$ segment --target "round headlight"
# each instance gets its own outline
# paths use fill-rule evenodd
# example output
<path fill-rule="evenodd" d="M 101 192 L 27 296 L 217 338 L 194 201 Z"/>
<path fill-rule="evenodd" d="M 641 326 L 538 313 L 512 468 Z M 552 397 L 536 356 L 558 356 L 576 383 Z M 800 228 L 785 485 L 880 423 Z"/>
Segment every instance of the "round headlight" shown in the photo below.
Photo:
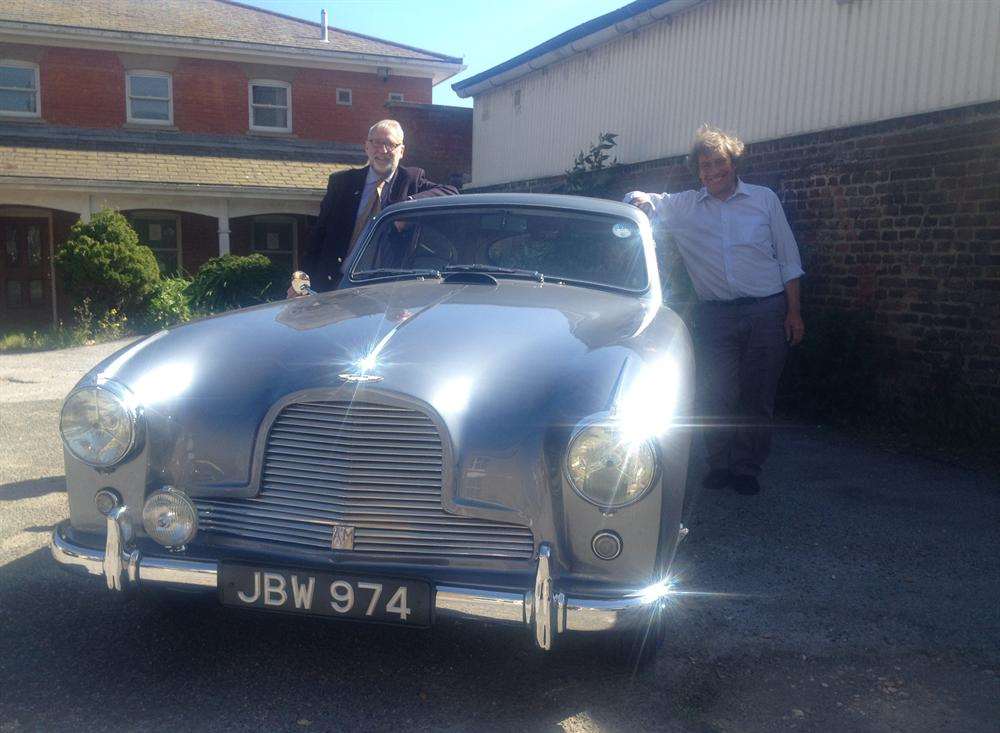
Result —
<path fill-rule="evenodd" d="M 573 488 L 585 499 L 604 508 L 618 508 L 639 500 L 652 486 L 656 471 L 656 457 L 649 442 L 627 440 L 616 427 L 604 425 L 591 425 L 578 432 L 570 444 L 567 456 L 567 473 Z"/>
<path fill-rule="evenodd" d="M 123 387 L 109 383 L 105 385 L 83 387 L 73 392 L 65 401 L 60 418 L 60 434 L 69 451 L 80 460 L 95 467 L 105 467 L 114 465 L 124 459 L 135 444 L 137 412 Z"/>
<path fill-rule="evenodd" d="M 150 494 L 145 503 L 142 515 L 144 528 L 147 534 L 158 543 L 169 548 L 180 548 L 193 539 L 197 531 L 197 511 L 186 494 L 171 487 L 167 487 Z"/>

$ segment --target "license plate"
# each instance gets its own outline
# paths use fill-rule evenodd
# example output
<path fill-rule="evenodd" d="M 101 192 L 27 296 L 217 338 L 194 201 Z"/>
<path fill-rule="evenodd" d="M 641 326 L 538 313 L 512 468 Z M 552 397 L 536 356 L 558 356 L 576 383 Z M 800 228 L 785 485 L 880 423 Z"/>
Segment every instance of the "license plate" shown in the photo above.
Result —
<path fill-rule="evenodd" d="M 302 570 L 278 569 L 223 563 L 220 568 L 221 602 L 229 606 L 416 626 L 430 626 L 430 588 L 426 582 L 368 577 Z"/>

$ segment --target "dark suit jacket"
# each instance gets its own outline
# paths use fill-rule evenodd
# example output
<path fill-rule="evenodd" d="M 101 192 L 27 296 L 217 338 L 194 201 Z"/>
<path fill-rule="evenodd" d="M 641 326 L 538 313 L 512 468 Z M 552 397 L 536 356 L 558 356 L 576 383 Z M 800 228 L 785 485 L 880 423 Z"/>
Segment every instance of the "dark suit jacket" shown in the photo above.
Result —
<path fill-rule="evenodd" d="M 369 168 L 365 167 L 336 173 L 330 176 L 326 193 L 322 202 L 317 222 L 310 232 L 301 269 L 310 275 L 312 288 L 318 291 L 331 290 L 339 281 L 341 264 L 347 254 L 359 204 Z M 388 205 L 409 199 L 457 194 L 458 190 L 453 186 L 437 184 L 426 179 L 422 168 L 399 166 L 384 205 Z"/>

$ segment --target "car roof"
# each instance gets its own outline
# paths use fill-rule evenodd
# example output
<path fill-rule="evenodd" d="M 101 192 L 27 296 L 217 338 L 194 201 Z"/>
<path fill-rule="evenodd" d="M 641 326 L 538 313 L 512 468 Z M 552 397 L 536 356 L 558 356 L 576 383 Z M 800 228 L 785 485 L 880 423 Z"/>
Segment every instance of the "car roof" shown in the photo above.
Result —
<path fill-rule="evenodd" d="M 438 208 L 447 208 L 471 206 L 494 207 L 509 206 L 557 208 L 587 213 L 593 213 L 625 217 L 639 222 L 644 215 L 637 207 L 616 201 L 578 196 L 547 194 L 504 193 L 474 193 L 455 196 L 433 196 L 397 203 L 385 208 L 382 213 L 391 213 Z"/>

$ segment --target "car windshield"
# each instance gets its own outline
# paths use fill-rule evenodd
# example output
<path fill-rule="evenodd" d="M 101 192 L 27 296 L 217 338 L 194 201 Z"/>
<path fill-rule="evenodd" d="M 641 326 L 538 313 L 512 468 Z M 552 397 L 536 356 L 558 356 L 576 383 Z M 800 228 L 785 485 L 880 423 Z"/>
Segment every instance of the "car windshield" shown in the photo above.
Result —
<path fill-rule="evenodd" d="M 416 274 L 481 271 L 493 276 L 569 282 L 634 291 L 645 291 L 648 281 L 642 237 L 638 225 L 631 219 L 606 215 L 526 207 L 457 208 L 404 212 L 382 219 L 372 233 L 351 272 L 352 280 L 359 281 Z"/>

